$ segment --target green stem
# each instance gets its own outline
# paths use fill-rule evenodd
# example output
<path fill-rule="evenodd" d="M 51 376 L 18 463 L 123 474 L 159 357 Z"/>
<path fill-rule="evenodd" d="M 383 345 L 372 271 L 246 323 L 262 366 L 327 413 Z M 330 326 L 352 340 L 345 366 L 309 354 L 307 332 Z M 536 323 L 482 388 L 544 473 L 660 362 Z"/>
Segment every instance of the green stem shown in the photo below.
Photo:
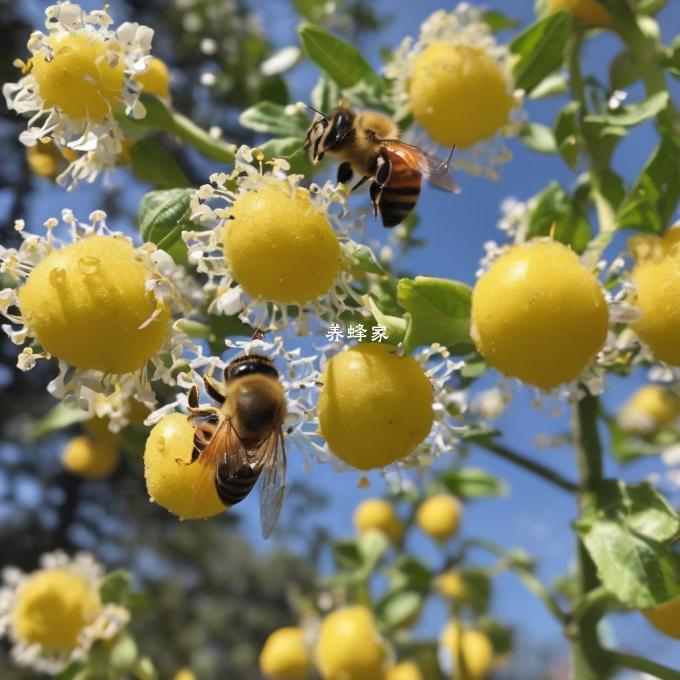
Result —
<path fill-rule="evenodd" d="M 610 656 L 612 660 L 617 666 L 639 671 L 648 674 L 661 680 L 680 680 L 680 672 L 641 657 L 620 652 L 610 652 Z"/>
<path fill-rule="evenodd" d="M 233 163 L 235 158 L 236 146 L 214 138 L 209 134 L 184 115 L 177 113 L 173 113 L 173 127 L 171 131 L 185 141 L 193 146 L 207 157 L 213 160 L 227 164 Z"/>
<path fill-rule="evenodd" d="M 511 450 L 503 444 L 499 444 L 489 439 L 479 439 L 472 442 L 487 452 L 492 453 L 536 475 L 562 489 L 571 493 L 575 493 L 579 488 L 576 484 L 550 468 L 534 461 L 529 458 L 522 455 Z"/>
<path fill-rule="evenodd" d="M 574 408 L 572 426 L 575 452 L 580 476 L 582 494 L 595 492 L 603 479 L 602 450 L 597 427 L 599 408 L 598 399 L 587 393 Z M 601 644 L 597 627 L 603 613 L 597 608 L 591 607 L 585 610 L 580 617 L 571 622 L 568 631 L 572 638 L 572 660 L 574 680 L 604 680 L 610 676 L 612 669 L 612 660 Z M 583 543 L 579 540 L 577 552 L 578 588 L 581 601 L 590 599 L 592 592 L 598 590 L 601 585 L 597 576 L 596 568 Z"/>
<path fill-rule="evenodd" d="M 574 621 L 578 620 L 595 609 L 599 609 L 605 606 L 614 599 L 612 594 L 602 586 L 600 586 L 588 592 L 578 603 L 572 612 L 571 616 Z"/>

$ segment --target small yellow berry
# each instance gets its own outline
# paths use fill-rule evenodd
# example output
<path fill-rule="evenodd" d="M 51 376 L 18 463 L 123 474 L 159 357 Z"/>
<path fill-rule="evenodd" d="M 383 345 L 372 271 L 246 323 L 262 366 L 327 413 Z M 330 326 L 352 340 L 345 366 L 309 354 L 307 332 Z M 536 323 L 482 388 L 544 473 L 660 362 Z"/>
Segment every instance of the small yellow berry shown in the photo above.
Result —
<path fill-rule="evenodd" d="M 364 500 L 356 509 L 354 515 L 354 525 L 358 533 L 362 534 L 372 530 L 378 530 L 383 532 L 389 539 L 393 543 L 397 543 L 400 539 L 403 532 L 403 528 L 392 504 L 385 500 L 377 498 Z"/>
<path fill-rule="evenodd" d="M 187 668 L 182 668 L 177 671 L 173 676 L 173 680 L 197 680 L 195 675 L 191 669 Z"/>
<path fill-rule="evenodd" d="M 321 379 L 318 410 L 320 431 L 332 451 L 348 464 L 363 470 L 385 466 L 408 455 L 427 437 L 433 422 L 433 393 L 431 385 L 418 362 L 410 356 L 398 356 L 389 345 L 367 343 L 339 352 L 328 361 Z"/>
<path fill-rule="evenodd" d="M 640 238 L 632 244 L 632 250 L 638 259 L 631 275 L 637 293 L 631 301 L 642 311 L 642 317 L 631 326 L 650 349 L 656 358 L 673 366 L 680 366 L 680 305 L 676 304 L 680 296 L 680 248 L 678 242 L 680 235 L 680 226 L 671 229 L 660 239 L 653 237 L 645 237 L 651 245 L 649 252 L 643 253 Z"/>
<path fill-rule="evenodd" d="M 308 191 L 298 188 L 293 196 L 287 184 L 271 184 L 239 196 L 231 207 L 224 233 L 224 251 L 235 279 L 250 296 L 285 304 L 304 304 L 327 292 L 340 272 L 342 254 L 338 239 L 328 219 L 312 202 Z"/>
<path fill-rule="evenodd" d="M 26 158 L 28 166 L 35 175 L 47 178 L 53 178 L 59 173 L 60 167 L 61 155 L 52 141 L 47 142 L 39 142 L 34 146 L 27 147 L 26 152 Z"/>
<path fill-rule="evenodd" d="M 680 640 L 680 595 L 669 601 L 652 609 L 646 610 L 642 612 L 646 619 L 658 630 L 665 635 L 672 638 Z"/>
<path fill-rule="evenodd" d="M 454 536 L 458 531 L 461 519 L 462 511 L 461 503 L 454 497 L 447 494 L 439 494 L 426 499 L 419 507 L 416 514 L 416 522 L 423 532 L 437 541 L 444 541 Z"/>
<path fill-rule="evenodd" d="M 618 423 L 627 431 L 642 433 L 651 433 L 671 423 L 680 416 L 680 399 L 668 389 L 657 385 L 645 385 L 633 394 L 629 400 L 623 405 L 617 416 Z"/>
<path fill-rule="evenodd" d="M 135 80 L 140 83 L 144 91 L 166 100 L 170 98 L 170 76 L 168 68 L 164 61 L 156 57 L 153 57 L 146 71 L 141 74 L 135 76 Z"/>
<path fill-rule="evenodd" d="M 45 652 L 68 653 L 76 649 L 79 634 L 83 629 L 94 621 L 101 610 L 101 604 L 98 592 L 94 590 L 79 576 L 61 569 L 52 569 L 38 572 L 18 588 L 16 604 L 11 615 L 11 624 L 16 637 L 27 644 L 37 644 L 42 646 Z"/>
<path fill-rule="evenodd" d="M 572 12 L 575 18 L 583 24 L 589 27 L 607 27 L 611 25 L 612 21 L 612 17 L 603 5 L 595 0 L 550 0 L 549 5 L 549 10 L 553 12 L 561 10 L 567 10 Z"/>
<path fill-rule="evenodd" d="M 70 244 L 52 252 L 36 266 L 18 292 L 19 304 L 29 329 L 47 352 L 81 369 L 92 369 L 118 374 L 137 370 L 160 349 L 169 331 L 169 310 L 165 309 L 161 315 L 144 327 L 139 328 L 154 312 L 154 304 L 144 287 L 150 273 L 142 262 L 138 260 L 133 247 L 125 238 L 94 235 Z"/>
<path fill-rule="evenodd" d="M 410 661 L 405 661 L 397 664 L 390 668 L 386 673 L 385 680 L 424 680 L 418 665 L 414 662 Z"/>
<path fill-rule="evenodd" d="M 120 458 L 120 454 L 115 442 L 103 440 L 95 440 L 87 436 L 82 435 L 72 438 L 67 444 L 62 455 L 62 462 L 65 468 L 71 472 L 84 478 L 97 479 L 105 477 L 111 474 L 117 466 Z"/>
<path fill-rule="evenodd" d="M 441 645 L 450 653 L 454 660 L 459 653 L 459 644 L 465 672 L 462 680 L 480 680 L 491 670 L 493 663 L 493 647 L 488 637 L 480 631 L 465 629 L 461 632 L 456 623 L 452 622 L 446 626 L 441 635 L 440 640 Z"/>
<path fill-rule="evenodd" d="M 351 606 L 334 612 L 325 617 L 322 623 L 315 654 L 319 671 L 323 680 L 375 680 L 383 677 L 384 669 L 388 656 L 385 644 L 379 634 L 371 610 L 362 606 Z"/>
<path fill-rule="evenodd" d="M 604 344 L 608 327 L 608 309 L 599 281 L 581 262 L 574 252 L 561 243 L 545 239 L 514 246 L 499 257 L 478 281 L 472 295 L 472 336 L 477 348 L 489 364 L 505 374 L 544 389 L 551 389 L 563 383 L 575 380 Z"/>
<path fill-rule="evenodd" d="M 409 81 L 409 107 L 415 118 L 438 144 L 467 148 L 494 135 L 507 121 L 513 105 L 513 99 L 501 69 L 497 62 L 483 49 L 473 46 L 434 42 L 423 50 L 416 59 Z"/>
<path fill-rule="evenodd" d="M 74 120 L 86 118 L 96 122 L 106 117 L 121 97 L 124 81 L 124 64 L 120 58 L 112 58 L 114 47 L 98 37 L 82 33 L 64 32 L 48 36 L 45 41 L 53 50 L 51 59 L 47 60 L 42 52 L 32 58 L 32 71 L 37 83 L 39 93 L 47 107 L 57 107 Z"/>
<path fill-rule="evenodd" d="M 200 460 L 190 465 L 183 465 L 182 461 L 188 463 L 192 458 L 194 429 L 184 414 L 172 413 L 163 417 L 152 429 L 147 440 L 144 455 L 145 478 L 148 492 L 151 499 L 166 509 L 184 519 L 195 519 L 208 517 L 224 511 L 225 507 L 221 502 L 212 481 L 215 471 L 210 471 L 209 478 L 211 483 L 206 485 L 204 495 L 195 498 L 194 488 L 204 470 Z"/>
<path fill-rule="evenodd" d="M 465 584 L 463 579 L 458 571 L 452 569 L 443 573 L 437 578 L 436 583 L 438 589 L 440 593 L 444 598 L 452 600 L 462 600 L 465 596 Z"/>
<path fill-rule="evenodd" d="M 260 670 L 265 677 L 271 680 L 305 680 L 311 669 L 311 661 L 309 652 L 305 643 L 303 630 L 296 627 L 284 627 L 275 631 L 267 638 L 260 655 L 259 662 Z"/>

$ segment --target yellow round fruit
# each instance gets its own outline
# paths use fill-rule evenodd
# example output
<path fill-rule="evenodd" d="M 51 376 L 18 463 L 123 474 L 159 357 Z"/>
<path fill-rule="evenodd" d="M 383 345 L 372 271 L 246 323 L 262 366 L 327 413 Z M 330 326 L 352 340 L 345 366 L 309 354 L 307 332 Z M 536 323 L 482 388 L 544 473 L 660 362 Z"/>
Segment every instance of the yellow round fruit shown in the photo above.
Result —
<path fill-rule="evenodd" d="M 438 541 L 444 541 L 454 536 L 458 531 L 461 519 L 462 511 L 461 503 L 454 497 L 447 494 L 439 494 L 426 499 L 419 507 L 416 514 L 416 521 L 421 530 L 430 537 Z"/>
<path fill-rule="evenodd" d="M 680 640 L 680 595 L 669 601 L 652 609 L 646 610 L 642 612 L 646 619 L 658 630 L 665 635 L 672 638 Z"/>
<path fill-rule="evenodd" d="M 114 442 L 103 440 L 97 441 L 87 436 L 82 435 L 72 438 L 67 444 L 62 455 L 62 462 L 65 468 L 71 472 L 84 478 L 97 479 L 105 477 L 111 474 L 117 466 L 120 458 L 119 450 Z"/>
<path fill-rule="evenodd" d="M 372 498 L 364 501 L 356 508 L 354 515 L 354 525 L 358 533 L 362 534 L 372 530 L 378 530 L 384 533 L 392 543 L 398 543 L 403 533 L 403 527 L 396 513 L 393 505 L 384 499 L 376 498 Z"/>
<path fill-rule="evenodd" d="M 466 45 L 454 45 L 443 42 L 434 42 L 423 50 L 417 57 L 410 75 L 408 87 L 409 107 L 415 119 L 438 144 L 467 148 L 494 135 L 507 121 L 513 105 L 513 98 L 499 64 L 484 50 L 478 47 Z"/>
<path fill-rule="evenodd" d="M 168 68 L 164 61 L 153 56 L 146 71 L 140 74 L 135 76 L 135 80 L 140 83 L 144 91 L 166 100 L 170 98 L 170 76 Z"/>
<path fill-rule="evenodd" d="M 385 680 L 424 680 L 419 668 L 415 662 L 409 661 L 404 661 L 395 665 L 388 670 L 385 676 Z"/>
<path fill-rule="evenodd" d="M 579 22 L 589 27 L 607 27 L 611 25 L 612 21 L 612 17 L 603 5 L 595 0 L 549 0 L 549 10 L 553 12 L 560 10 L 569 10 Z"/>
<path fill-rule="evenodd" d="M 90 587 L 81 577 L 61 569 L 51 569 L 38 572 L 19 587 L 16 603 L 11 616 L 11 624 L 16 637 L 24 643 L 41 645 L 45 652 L 69 653 L 77 647 L 78 636 L 83 629 L 94 621 L 101 610 L 101 604 L 98 592 Z"/>
<path fill-rule="evenodd" d="M 232 205 L 224 231 L 224 251 L 234 278 L 250 296 L 285 304 L 304 304 L 327 292 L 337 277 L 340 270 L 342 254 L 338 239 L 327 217 L 314 205 L 307 190 L 298 188 L 293 196 L 287 183 L 268 184 L 259 189 L 250 191 L 238 197 Z"/>
<path fill-rule="evenodd" d="M 649 348 L 657 359 L 673 366 L 680 366 L 680 307 L 677 303 L 680 295 L 680 248 L 678 242 L 680 227 L 675 227 L 667 232 L 663 238 L 646 237 L 645 241 L 651 245 L 647 253 L 640 246 L 641 240 L 637 240 L 632 249 L 637 258 L 637 262 L 631 274 L 636 293 L 631 302 L 641 310 L 643 316 L 631 326 Z"/>
<path fill-rule="evenodd" d="M 645 385 L 633 394 L 630 398 L 621 408 L 617 416 L 618 423 L 626 430 L 641 433 L 650 433 L 673 422 L 680 416 L 680 398 L 668 389 L 658 385 Z"/>
<path fill-rule="evenodd" d="M 47 352 L 78 368 L 93 369 L 116 374 L 131 372 L 141 368 L 161 347 L 169 331 L 169 309 L 143 328 L 139 328 L 153 313 L 155 306 L 144 286 L 151 273 L 138 258 L 132 245 L 124 238 L 94 235 L 70 244 L 52 252 L 36 266 L 18 292 L 20 308 L 29 329 Z"/>
<path fill-rule="evenodd" d="M 98 37 L 82 33 L 67 32 L 49 35 L 44 41 L 53 49 L 51 60 L 47 60 L 42 52 L 32 58 L 32 73 L 36 80 L 39 93 L 47 107 L 56 107 L 73 119 L 86 118 L 93 121 L 99 121 L 108 115 L 115 104 L 120 100 L 124 83 L 124 65 L 122 59 L 116 59 L 112 66 L 108 57 L 112 54 L 112 46 Z"/>
<path fill-rule="evenodd" d="M 318 406 L 320 432 L 333 452 L 345 462 L 359 469 L 366 470 L 385 466 L 408 455 L 427 437 L 433 422 L 433 391 L 430 383 L 418 362 L 410 356 L 398 356 L 392 346 L 366 343 L 340 352 L 328 361 L 322 375 Z"/>
<path fill-rule="evenodd" d="M 331 613 L 323 619 L 315 652 L 317 666 L 323 680 L 375 680 L 383 677 L 388 655 L 385 644 L 379 634 L 371 611 L 364 606 L 352 606 Z"/>
<path fill-rule="evenodd" d="M 440 593 L 444 598 L 454 600 L 462 600 L 465 596 L 465 583 L 459 572 L 453 569 L 450 569 L 439 576 L 436 581 L 436 585 Z"/>
<path fill-rule="evenodd" d="M 220 501 L 213 482 L 214 470 L 206 471 L 200 461 L 190 465 L 181 464 L 190 462 L 193 449 L 194 429 L 184 414 L 172 413 L 163 417 L 152 429 L 147 440 L 144 455 L 144 464 L 147 489 L 150 499 L 183 519 L 195 519 L 208 517 L 224 511 L 225 507 Z M 200 482 L 200 493 L 195 493 L 196 484 Z"/>
<path fill-rule="evenodd" d="M 187 668 L 181 668 L 173 675 L 173 680 L 197 680 L 196 676 L 191 669 Z"/>
<path fill-rule="evenodd" d="M 305 642 L 303 629 L 295 627 L 284 627 L 273 632 L 267 639 L 260 654 L 259 663 L 261 673 L 270 680 L 306 680 L 311 669 L 311 659 Z"/>
<path fill-rule="evenodd" d="M 35 175 L 47 178 L 53 178 L 59 173 L 60 167 L 61 155 L 52 141 L 48 142 L 39 142 L 34 146 L 27 147 L 26 152 L 26 158 L 28 166 Z"/>
<path fill-rule="evenodd" d="M 491 642 L 485 634 L 479 631 L 467 629 L 460 631 L 459 627 L 455 622 L 451 622 L 443 630 L 440 639 L 441 644 L 450 654 L 454 661 L 460 653 L 464 667 L 463 680 L 480 680 L 490 671 L 493 665 L 493 647 Z M 455 660 L 453 664 L 455 669 Z"/>
<path fill-rule="evenodd" d="M 605 343 L 608 327 L 608 307 L 598 280 L 580 261 L 577 255 L 565 245 L 551 240 L 541 239 L 514 246 L 498 258 L 478 281 L 472 295 L 472 337 L 479 351 L 490 365 L 509 376 L 546 390 L 576 379 Z"/>

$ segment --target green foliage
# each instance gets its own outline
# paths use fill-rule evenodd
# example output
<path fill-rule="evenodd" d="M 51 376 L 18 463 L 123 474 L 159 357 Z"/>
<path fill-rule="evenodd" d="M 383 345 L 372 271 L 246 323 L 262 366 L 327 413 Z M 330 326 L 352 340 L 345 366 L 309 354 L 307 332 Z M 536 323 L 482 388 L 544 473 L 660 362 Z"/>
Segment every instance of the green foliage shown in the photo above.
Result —
<path fill-rule="evenodd" d="M 188 218 L 192 193 L 192 189 L 169 189 L 150 192 L 145 195 L 140 205 L 140 235 L 144 241 L 151 242 L 170 253 L 177 259 L 176 253 L 187 252 L 181 238 L 182 230 L 194 228 Z"/>
<path fill-rule="evenodd" d="M 622 482 L 611 480 L 601 483 L 595 492 L 586 496 L 584 508 L 576 528 L 596 566 L 603 585 L 620 600 L 631 608 L 644 609 L 653 607 L 680 593 L 678 578 L 680 563 L 678 556 L 671 551 L 670 544 L 680 531 L 680 518 L 664 498 L 648 484 L 628 485 Z"/>
<path fill-rule="evenodd" d="M 281 137 L 304 138 L 309 124 L 309 119 L 304 113 L 297 111 L 292 114 L 287 113 L 286 108 L 278 104 L 267 101 L 263 101 L 245 110 L 238 119 L 242 126 L 260 133 L 270 134 Z"/>
<path fill-rule="evenodd" d="M 437 476 L 435 483 L 436 487 L 442 487 L 452 494 L 465 499 L 485 498 L 503 496 L 507 494 L 508 490 L 506 483 L 482 469 L 467 467 L 447 470 Z"/>
<path fill-rule="evenodd" d="M 130 155 L 135 173 L 139 178 L 160 188 L 167 189 L 178 187 L 187 186 L 190 182 L 178 164 L 161 143 L 153 136 L 137 141 L 130 150 Z"/>
<path fill-rule="evenodd" d="M 571 12 L 561 11 L 552 14 L 538 21 L 512 40 L 510 47 L 511 51 L 518 57 L 513 70 L 516 86 L 523 89 L 529 93 L 545 78 L 560 67 L 563 62 L 563 47 L 570 33 L 572 21 Z"/>

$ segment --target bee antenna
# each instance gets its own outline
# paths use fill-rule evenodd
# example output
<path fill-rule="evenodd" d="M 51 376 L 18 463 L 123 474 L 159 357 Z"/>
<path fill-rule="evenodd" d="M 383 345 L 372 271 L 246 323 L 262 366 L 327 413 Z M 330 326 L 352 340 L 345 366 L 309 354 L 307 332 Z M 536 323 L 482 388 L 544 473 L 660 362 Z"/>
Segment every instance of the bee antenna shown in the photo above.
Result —
<path fill-rule="evenodd" d="M 257 327 L 254 332 L 251 338 L 251 341 L 259 340 L 263 340 L 264 339 L 265 331 L 264 331 L 259 327 Z"/>
<path fill-rule="evenodd" d="M 319 115 L 323 118 L 327 120 L 328 116 L 322 112 L 308 104 L 301 102 L 304 107 Z"/>
<path fill-rule="evenodd" d="M 449 165 L 456 147 L 455 143 L 452 147 L 450 152 L 444 164 L 445 169 L 446 167 L 447 169 Z"/>

